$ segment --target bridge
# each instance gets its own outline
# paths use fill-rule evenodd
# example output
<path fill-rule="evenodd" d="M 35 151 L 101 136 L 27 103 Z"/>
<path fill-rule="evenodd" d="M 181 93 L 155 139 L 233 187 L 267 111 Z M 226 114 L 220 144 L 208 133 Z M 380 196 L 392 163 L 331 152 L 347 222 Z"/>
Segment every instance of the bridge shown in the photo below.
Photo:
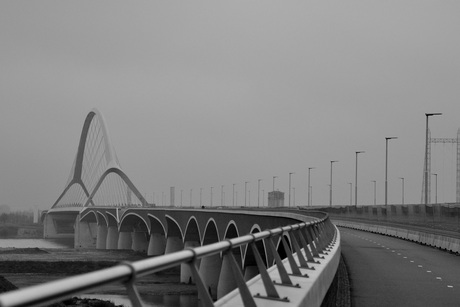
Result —
<path fill-rule="evenodd" d="M 212 208 L 190 208 L 158 207 L 147 202 L 121 167 L 111 143 L 103 117 L 96 109 L 88 114 L 84 124 L 75 160 L 63 191 L 51 208 L 42 217 L 45 238 L 73 238 L 75 248 L 113 249 L 128 249 L 144 253 L 147 259 L 133 263 L 124 263 L 103 271 L 86 274 L 1 295 L 0 306 L 32 306 L 54 301 L 109 283 L 120 282 L 125 284 L 133 306 L 144 306 L 135 286 L 137 277 L 180 265 L 180 282 L 196 284 L 202 306 L 280 306 L 320 305 L 336 274 L 342 249 L 341 238 L 345 238 L 344 255 L 356 255 L 356 245 L 361 249 L 360 240 L 370 241 L 356 230 L 379 233 L 431 245 L 458 253 L 460 249 L 460 238 L 455 238 L 458 233 L 458 206 L 428 205 L 415 205 L 317 208 L 317 211 L 280 208 L 255 209 L 226 207 Z M 377 256 L 373 254 L 350 262 L 353 271 L 359 271 L 360 266 Z M 377 305 L 384 301 L 375 297 L 369 301 L 354 301 L 359 305 Z M 434 233 L 425 226 L 443 224 L 442 233 Z M 385 275 L 392 265 L 392 259 L 378 274 Z M 360 285 L 364 290 L 372 283 L 366 278 Z M 392 305 L 404 300 L 408 306 L 411 302 L 397 296 Z M 344 230 L 344 237 L 332 223 L 331 219 Z M 446 304 L 455 301 L 456 297 L 447 295 Z M 355 291 L 365 298 L 370 290 Z"/>
<path fill-rule="evenodd" d="M 325 213 L 313 211 L 277 209 L 220 208 L 188 208 L 160 207 L 148 203 L 121 167 L 111 142 L 107 127 L 101 113 L 94 109 L 87 116 L 84 123 L 75 159 L 63 191 L 49 210 L 42 215 L 45 238 L 73 238 L 75 248 L 132 250 L 146 254 L 146 260 L 113 267 L 107 271 L 84 275 L 7 294 L 0 297 L 0 306 L 19 306 L 38 305 L 64 298 L 70 294 L 111 282 L 125 282 L 133 306 L 143 305 L 135 286 L 136 277 L 180 264 L 180 282 L 196 284 L 201 302 L 204 306 L 218 305 L 225 306 L 245 305 L 252 306 L 283 303 L 292 306 L 305 304 L 318 306 L 326 294 L 337 269 L 340 255 L 340 235 Z"/>

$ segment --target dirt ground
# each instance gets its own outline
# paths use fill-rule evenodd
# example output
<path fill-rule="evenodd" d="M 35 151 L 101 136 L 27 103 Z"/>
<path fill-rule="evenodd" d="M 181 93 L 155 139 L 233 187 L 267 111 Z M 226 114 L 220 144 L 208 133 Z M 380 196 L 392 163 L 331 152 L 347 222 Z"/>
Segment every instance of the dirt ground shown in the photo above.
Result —
<path fill-rule="evenodd" d="M 134 261 L 146 258 L 146 256 L 132 251 L 106 250 L 102 251 L 96 250 L 43 249 L 31 248 L 29 249 L 0 249 L 0 274 L 19 288 L 22 288 L 64 278 L 67 277 L 112 266 L 122 261 Z M 136 285 L 140 294 L 145 295 L 184 294 L 197 294 L 195 285 L 179 284 L 179 268 L 174 268 L 166 271 L 156 273 L 149 276 L 141 277 L 136 281 Z M 104 294 L 125 294 L 126 292 L 124 285 L 120 283 L 105 286 L 97 290 L 97 293 Z"/>

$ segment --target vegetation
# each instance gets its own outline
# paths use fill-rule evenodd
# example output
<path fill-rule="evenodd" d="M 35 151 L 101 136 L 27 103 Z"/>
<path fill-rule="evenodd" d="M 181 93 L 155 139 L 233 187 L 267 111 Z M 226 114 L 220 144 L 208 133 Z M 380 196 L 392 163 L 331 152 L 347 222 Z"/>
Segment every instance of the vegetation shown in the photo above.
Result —
<path fill-rule="evenodd" d="M 33 212 L 29 211 L 19 211 L 17 212 L 4 212 L 0 214 L 0 238 L 15 238 L 19 237 L 24 238 L 41 238 L 43 235 L 43 229 L 42 225 L 34 224 L 34 216 Z"/>

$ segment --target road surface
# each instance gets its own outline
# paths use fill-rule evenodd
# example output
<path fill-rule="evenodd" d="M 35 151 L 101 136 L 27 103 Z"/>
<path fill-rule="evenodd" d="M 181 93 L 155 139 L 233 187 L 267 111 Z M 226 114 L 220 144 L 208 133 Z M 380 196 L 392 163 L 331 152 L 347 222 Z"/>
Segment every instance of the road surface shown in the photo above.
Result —
<path fill-rule="evenodd" d="M 399 239 L 352 229 L 340 228 L 342 243 L 342 253 L 348 268 L 348 272 L 351 284 L 351 292 L 352 306 L 356 307 L 367 306 L 460 306 L 460 257 L 453 254 L 430 247 Z"/>

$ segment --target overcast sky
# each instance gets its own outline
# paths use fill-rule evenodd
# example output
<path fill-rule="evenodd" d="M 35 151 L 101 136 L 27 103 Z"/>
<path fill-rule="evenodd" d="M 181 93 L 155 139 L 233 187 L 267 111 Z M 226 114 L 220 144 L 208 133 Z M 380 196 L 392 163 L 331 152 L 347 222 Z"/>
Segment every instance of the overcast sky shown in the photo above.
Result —
<path fill-rule="evenodd" d="M 199 189 L 203 187 L 203 202 L 209 203 L 210 187 L 214 186 L 214 204 L 220 204 L 220 185 L 224 185 L 226 204 L 231 204 L 232 183 L 237 183 L 238 204 L 244 204 L 244 182 L 248 181 L 252 206 L 257 205 L 257 179 L 263 179 L 261 189 L 272 190 L 272 176 L 278 176 L 275 188 L 288 193 L 288 173 L 293 171 L 292 180 L 297 204 L 307 204 L 307 167 L 317 167 L 310 173 L 314 204 L 329 205 L 330 160 L 339 160 L 333 167 L 333 204 L 350 203 L 350 185 L 355 176 L 355 151 L 366 151 L 359 155 L 358 204 L 373 204 L 373 180 L 377 180 L 377 203 L 384 203 L 385 153 L 385 136 L 398 136 L 389 142 L 389 203 L 401 203 L 401 177 L 405 178 L 405 203 L 419 203 L 421 199 L 425 137 L 425 112 L 443 112 L 442 116 L 430 118 L 432 137 L 456 138 L 460 122 L 460 1 L 263 1 L 1 1 L 0 6 L 0 204 L 9 204 L 13 209 L 50 208 L 62 192 L 75 156 L 84 118 L 93 107 L 104 115 L 122 168 L 150 202 L 155 194 L 157 203 L 161 203 L 161 193 L 169 194 L 169 186 L 176 186 L 176 205 L 183 189 L 183 204 L 189 204 L 189 192 L 193 189 L 193 204 L 199 203 Z M 437 145 L 438 154 L 432 158 L 439 180 L 438 201 L 455 201 L 455 145 Z"/>

